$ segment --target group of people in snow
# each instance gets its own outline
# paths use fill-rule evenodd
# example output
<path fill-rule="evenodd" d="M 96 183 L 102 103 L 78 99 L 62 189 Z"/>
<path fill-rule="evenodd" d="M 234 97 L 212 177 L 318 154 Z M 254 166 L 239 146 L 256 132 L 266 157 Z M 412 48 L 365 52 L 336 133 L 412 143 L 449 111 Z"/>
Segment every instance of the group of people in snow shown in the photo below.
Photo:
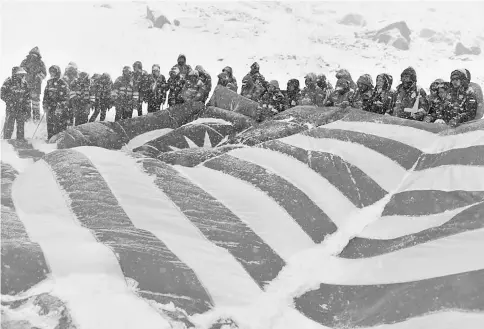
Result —
<path fill-rule="evenodd" d="M 427 122 L 445 123 L 453 127 L 475 118 L 478 104 L 475 93 L 469 85 L 471 78 L 470 71 L 463 69 L 455 70 L 451 74 L 449 83 L 439 78 L 430 85 L 430 96 L 417 83 L 417 74 L 410 66 L 401 73 L 401 85 L 392 90 L 393 77 L 387 73 L 378 74 L 375 85 L 370 74 L 361 75 L 355 84 L 349 72 L 343 69 L 336 72 L 336 83 L 334 88 L 324 74 L 309 73 L 305 77 L 305 87 L 301 87 L 298 79 L 289 79 L 286 90 L 281 90 L 277 80 L 267 81 L 261 73 L 259 64 L 255 62 L 251 65 L 249 73 L 243 77 L 240 95 L 257 102 L 267 117 L 299 105 L 351 107 L 374 113 Z M 168 81 L 160 71 L 160 65 L 153 63 L 150 74 L 145 71 L 140 61 L 123 68 L 121 76 L 113 81 L 108 73 L 90 75 L 86 72 L 80 71 L 75 63 L 69 63 L 63 75 L 59 66 L 53 64 L 48 70 L 50 77 L 45 88 L 42 103 L 47 123 L 48 139 L 70 126 L 95 121 L 100 114 L 100 121 L 105 121 L 106 113 L 110 108 L 115 107 L 115 121 L 132 117 L 134 109 L 141 116 L 143 103 L 147 103 L 148 113 L 157 112 L 167 101 L 168 106 L 196 101 L 206 102 L 212 88 L 212 76 L 199 64 L 193 69 L 187 62 L 185 55 L 181 54 L 169 72 Z M 37 123 L 40 119 L 40 103 L 41 85 L 47 74 L 39 49 L 34 47 L 20 65 L 12 68 L 12 76 L 5 81 L 1 89 L 1 99 L 7 104 L 3 138 L 10 139 L 17 122 L 17 139 L 24 139 L 24 122 L 31 118 Z M 238 93 L 238 86 L 232 68 L 227 65 L 218 76 L 217 84 Z"/>

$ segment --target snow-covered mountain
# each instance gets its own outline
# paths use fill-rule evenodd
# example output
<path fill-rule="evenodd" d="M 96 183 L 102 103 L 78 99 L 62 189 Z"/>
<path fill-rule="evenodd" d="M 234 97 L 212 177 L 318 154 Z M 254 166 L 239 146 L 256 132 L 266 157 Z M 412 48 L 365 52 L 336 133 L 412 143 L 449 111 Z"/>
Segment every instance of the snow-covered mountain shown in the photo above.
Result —
<path fill-rule="evenodd" d="M 476 83 L 484 83 L 483 67 L 484 55 L 454 55 L 455 45 L 460 42 L 467 47 L 482 47 L 484 40 L 484 25 L 482 21 L 484 2 L 366 2 L 231 2 L 151 2 L 138 1 L 134 2 L 91 3 L 73 2 L 7 2 L 2 4 L 2 26 L 0 76 L 3 81 L 9 74 L 12 66 L 18 65 L 32 47 L 39 46 L 47 67 L 57 63 L 63 70 L 71 60 L 76 62 L 80 69 L 92 74 L 96 72 L 108 72 L 114 77 L 119 76 L 124 65 L 131 65 L 138 59 L 149 72 L 153 63 L 159 63 L 166 76 L 179 53 L 186 53 L 190 65 L 201 65 L 214 76 L 226 65 L 232 66 L 239 81 L 254 61 L 258 61 L 267 79 L 277 79 L 283 88 L 289 78 L 299 78 L 301 82 L 307 72 L 325 73 L 333 84 L 336 70 L 347 67 L 355 80 L 362 74 L 369 73 L 375 78 L 378 73 L 387 72 L 394 76 L 394 86 L 398 84 L 401 71 L 408 66 L 416 67 L 420 86 L 427 88 L 437 78 L 448 79 L 453 69 L 464 67 L 470 70 Z M 404 21 L 411 32 L 409 50 L 403 50 L 365 38 L 365 33 L 378 30 L 392 23 Z M 172 24 L 153 29 L 153 23 L 146 19 L 147 7 L 154 11 L 155 16 L 165 15 Z M 359 25 L 343 25 L 346 15 L 358 15 Z M 33 127 L 27 126 L 27 136 Z M 3 101 L 0 108 L 4 111 Z"/>

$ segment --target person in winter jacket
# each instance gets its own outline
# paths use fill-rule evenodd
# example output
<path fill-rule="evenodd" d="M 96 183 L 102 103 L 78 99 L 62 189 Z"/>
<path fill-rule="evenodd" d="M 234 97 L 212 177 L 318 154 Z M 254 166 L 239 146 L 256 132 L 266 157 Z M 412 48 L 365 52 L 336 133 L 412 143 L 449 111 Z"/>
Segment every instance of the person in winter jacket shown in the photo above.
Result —
<path fill-rule="evenodd" d="M 72 82 L 70 86 L 69 107 L 73 110 L 74 116 L 74 124 L 77 126 L 88 122 L 88 119 L 91 105 L 90 100 L 90 88 L 91 90 L 89 75 L 85 72 L 81 72 L 77 78 Z"/>
<path fill-rule="evenodd" d="M 69 87 L 67 83 L 64 79 L 61 79 L 61 71 L 59 66 L 54 65 L 49 68 L 49 73 L 51 77 L 48 81 L 44 91 L 43 104 L 43 108 L 47 115 L 47 125 L 48 139 L 67 128 L 70 118 L 70 114 L 67 108 L 67 103 L 69 99 Z"/>
<path fill-rule="evenodd" d="M 181 97 L 181 93 L 189 72 L 193 70 L 190 65 L 186 64 L 186 55 L 180 54 L 177 60 L 177 64 L 171 68 L 169 74 L 169 78 L 167 82 L 169 87 L 168 101 L 168 105 L 171 106 L 176 104 L 180 104 L 184 103 L 184 99 Z"/>
<path fill-rule="evenodd" d="M 69 89 L 71 89 L 74 82 L 78 77 L 79 73 L 77 64 L 73 62 L 69 62 L 66 68 L 62 77 L 63 80 L 67 82 Z M 72 126 L 73 124 L 74 126 L 74 110 L 71 105 L 69 101 L 67 104 L 67 110 L 66 110 L 69 118 L 68 125 Z"/>
<path fill-rule="evenodd" d="M 47 74 L 45 65 L 43 61 L 38 47 L 34 47 L 29 53 L 25 59 L 21 62 L 20 66 L 27 72 L 26 81 L 29 87 L 30 93 L 29 108 L 28 115 L 27 119 L 32 116 L 33 120 L 36 121 L 40 120 L 40 98 L 42 81 L 46 78 Z"/>
<path fill-rule="evenodd" d="M 90 96 L 91 106 L 95 109 L 88 122 L 94 122 L 100 113 L 100 121 L 104 121 L 106 117 L 106 113 L 113 105 L 113 101 L 111 97 L 113 82 L 109 74 L 108 73 L 104 73 L 95 79 L 93 74 L 91 81 L 91 87 Z"/>
<path fill-rule="evenodd" d="M 261 98 L 259 103 L 262 108 L 269 110 L 272 115 L 279 113 L 285 110 L 285 106 L 286 102 L 283 94 L 280 90 L 278 80 L 273 80 L 269 82 L 268 88 L 265 94 Z"/>
<path fill-rule="evenodd" d="M 27 72 L 21 67 L 16 66 L 12 68 L 12 76 L 6 79 L 1 88 L 0 97 L 6 104 L 6 116 L 3 131 L 3 139 L 10 139 L 13 133 L 14 127 L 16 122 L 17 128 L 16 138 L 19 140 L 24 140 L 24 124 L 30 110 L 30 94 L 31 94 L 29 86 L 26 80 Z"/>
<path fill-rule="evenodd" d="M 295 79 L 291 79 L 287 82 L 287 86 L 286 91 L 283 91 L 284 96 L 285 100 L 285 109 L 288 109 L 297 106 L 300 101 L 301 97 L 301 93 L 299 80 Z"/>
<path fill-rule="evenodd" d="M 428 110 L 427 114 L 422 121 L 429 123 L 435 122 L 436 123 L 447 123 L 450 119 L 450 112 L 446 111 L 449 107 L 450 101 L 450 95 L 448 92 L 450 87 L 450 83 L 446 82 L 442 79 L 438 79 L 431 83 L 430 88 L 430 93 L 427 98 L 428 106 Z"/>
<path fill-rule="evenodd" d="M 344 79 L 348 81 L 350 85 L 350 90 L 354 92 L 353 93 L 355 92 L 357 87 L 352 78 L 351 75 L 347 69 L 341 69 L 336 72 L 336 79 Z"/>
<path fill-rule="evenodd" d="M 147 95 L 148 105 L 148 113 L 153 113 L 160 110 L 161 105 L 165 104 L 166 98 L 166 94 L 168 89 L 168 85 L 166 81 L 165 76 L 160 73 L 160 67 L 157 63 L 152 66 L 152 73 L 149 77 L 150 81 L 150 87 L 149 91 Z"/>
<path fill-rule="evenodd" d="M 324 106 L 334 106 L 338 107 L 345 108 L 351 105 L 350 101 L 353 97 L 354 92 L 350 87 L 350 81 L 344 78 L 341 78 L 336 81 L 335 89 L 326 101 Z"/>
<path fill-rule="evenodd" d="M 415 70 L 411 67 L 408 67 L 402 72 L 401 77 L 402 82 L 396 89 L 395 103 L 393 111 L 394 116 L 407 119 L 422 121 L 426 114 L 428 109 L 427 96 L 423 88 L 417 86 L 417 78 Z M 418 106 L 414 112 L 414 105 Z M 418 104 L 414 103 L 418 100 Z"/>
<path fill-rule="evenodd" d="M 453 70 L 450 78 L 451 82 L 449 111 L 451 112 L 451 118 L 448 122 L 449 126 L 455 127 L 465 122 L 474 120 L 476 116 L 478 104 L 475 92 L 469 85 L 470 81 L 467 72 L 463 69 Z"/>
<path fill-rule="evenodd" d="M 137 93 L 135 98 L 135 93 L 131 69 L 128 65 L 123 68 L 122 76 L 118 77 L 114 83 L 111 94 L 112 100 L 113 98 L 116 113 L 115 116 L 115 121 L 120 121 L 118 120 L 132 118 L 133 110 L 138 107 L 139 99 Z"/>
<path fill-rule="evenodd" d="M 189 72 L 187 81 L 186 81 L 181 92 L 181 97 L 184 102 L 202 102 L 205 94 L 204 84 L 199 77 L 199 71 L 193 70 Z"/>
<path fill-rule="evenodd" d="M 134 97 L 138 99 L 138 103 L 136 108 L 137 110 L 138 116 L 142 116 L 142 104 L 148 101 L 148 97 L 150 86 L 150 78 L 147 72 L 143 69 L 141 61 L 136 61 L 133 65 L 133 71 L 132 78 L 133 76 L 134 93 Z"/>
<path fill-rule="evenodd" d="M 376 79 L 376 85 L 374 89 L 368 102 L 365 103 L 362 108 L 365 111 L 371 112 L 379 114 L 390 114 L 393 109 L 394 93 L 391 89 L 393 79 L 391 75 L 383 73 L 378 75 Z"/>
<path fill-rule="evenodd" d="M 262 96 L 267 90 L 268 84 L 264 77 L 260 72 L 260 67 L 258 63 L 254 62 L 251 66 L 250 72 L 243 78 L 242 82 L 241 95 L 254 101 L 258 102 Z"/>
<path fill-rule="evenodd" d="M 321 74 L 317 76 L 317 85 L 323 92 L 325 96 L 325 101 L 333 91 L 333 87 L 329 81 L 328 82 L 325 74 Z"/>
<path fill-rule="evenodd" d="M 238 88 L 237 82 L 235 77 L 233 75 L 233 71 L 231 67 L 227 66 L 222 71 L 218 76 L 219 80 L 218 81 L 218 85 L 221 85 L 235 92 L 237 92 Z"/>
<path fill-rule="evenodd" d="M 298 105 L 308 105 L 321 107 L 324 106 L 325 96 L 324 92 L 317 85 L 317 77 L 314 73 L 310 73 L 305 76 L 305 81 L 306 87 L 301 91 L 300 101 Z"/>
<path fill-rule="evenodd" d="M 362 109 L 368 107 L 373 91 L 373 82 L 371 76 L 368 74 L 364 74 L 358 78 L 357 83 L 357 89 L 353 96 L 351 100 L 351 106 L 358 109 Z"/>
<path fill-rule="evenodd" d="M 205 103 L 211 91 L 212 87 L 212 80 L 210 75 L 201 65 L 197 65 L 195 68 L 199 75 L 199 78 L 203 84 L 203 96 L 201 102 Z"/>

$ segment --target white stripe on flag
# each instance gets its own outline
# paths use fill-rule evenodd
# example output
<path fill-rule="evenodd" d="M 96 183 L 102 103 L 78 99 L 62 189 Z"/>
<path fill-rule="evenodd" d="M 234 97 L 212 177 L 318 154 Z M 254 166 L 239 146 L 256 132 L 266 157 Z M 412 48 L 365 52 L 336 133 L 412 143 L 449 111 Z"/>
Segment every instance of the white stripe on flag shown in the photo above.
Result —
<path fill-rule="evenodd" d="M 359 144 L 326 138 L 315 138 L 308 136 L 298 134 L 280 139 L 280 141 L 303 149 L 331 153 L 338 156 L 357 167 L 368 175 L 381 187 L 387 191 L 392 191 L 398 186 L 407 173 L 406 170 L 397 163 L 381 154 L 371 149 Z"/>
<path fill-rule="evenodd" d="M 416 148 L 427 153 L 438 153 L 457 148 L 465 148 L 471 146 L 484 144 L 484 131 L 474 131 L 455 135 L 441 136 L 424 130 L 402 125 L 393 125 L 378 123 L 367 122 L 345 121 L 339 120 L 325 125 L 324 128 L 331 129 L 340 129 L 358 132 L 395 140 Z"/>
<path fill-rule="evenodd" d="M 14 181 L 12 192 L 15 205 L 19 216 L 32 240 L 40 244 L 50 267 L 55 284 L 52 293 L 65 302 L 75 322 L 82 328 L 102 329 L 109 328 L 142 328 L 151 329 L 170 328 L 169 324 L 147 303 L 137 296 L 127 285 L 117 259 L 111 249 L 98 242 L 89 230 L 81 226 L 68 207 L 69 202 L 61 191 L 50 168 L 43 160 L 40 160 Z"/>
<path fill-rule="evenodd" d="M 261 291 L 256 283 L 228 251 L 213 244 L 192 224 L 174 204 L 154 183 L 154 178 L 144 173 L 135 159 L 122 152 L 90 147 L 80 147 L 75 150 L 84 154 L 92 162 L 107 184 L 132 222 L 135 227 L 149 231 L 166 244 L 169 249 L 194 271 L 213 299 L 216 306 L 225 306 L 238 305 L 251 302 Z"/>
<path fill-rule="evenodd" d="M 317 273 L 322 283 L 331 284 L 356 285 L 367 285 L 405 282 L 428 279 L 436 277 L 484 269 L 484 257 L 481 256 L 484 249 L 484 229 L 479 229 L 445 237 L 371 258 L 353 259 L 345 259 L 334 257 L 324 258 L 325 265 L 324 269 Z"/>
<path fill-rule="evenodd" d="M 306 165 L 296 159 L 272 150 L 253 147 L 254 148 L 242 148 L 233 150 L 227 153 L 242 160 L 248 161 L 263 167 L 275 173 L 288 181 L 307 195 L 319 207 L 323 210 L 339 228 L 349 216 L 347 216 L 357 210 L 357 207 L 344 196 L 337 188 Z"/>
<path fill-rule="evenodd" d="M 422 216 L 402 216 L 404 215 L 387 216 L 383 217 L 367 226 L 358 236 L 362 238 L 377 239 L 384 240 L 398 238 L 402 236 L 416 233 L 430 228 L 437 227 L 452 219 L 455 215 L 472 206 L 472 205 L 463 207 L 441 213 Z"/>
<path fill-rule="evenodd" d="M 452 191 L 456 190 L 473 191 L 484 191 L 484 167 L 472 166 L 450 165 L 438 166 L 440 167 L 430 168 L 425 170 L 412 172 L 405 180 L 397 192 L 417 190 L 431 190 Z"/>
<path fill-rule="evenodd" d="M 9 164 L 16 170 L 20 173 L 33 164 L 34 162 L 32 159 L 20 158 L 18 154 L 13 145 L 12 145 L 5 140 L 1 140 L 1 161 L 4 163 Z"/>
<path fill-rule="evenodd" d="M 289 214 L 274 200 L 265 193 L 248 183 L 216 170 L 213 170 L 203 166 L 191 168 L 180 166 L 174 166 L 174 168 L 217 199 L 221 202 L 239 218 L 246 223 L 260 237 L 273 248 L 276 253 L 286 260 L 300 251 L 315 245 L 311 239 L 301 228 Z"/>
<path fill-rule="evenodd" d="M 448 329 L 462 328 L 469 329 L 482 329 L 484 321 L 484 313 L 475 313 L 452 311 L 440 311 L 438 312 L 424 315 L 409 319 L 405 321 L 391 324 L 380 325 L 371 327 L 375 329 L 431 329 L 429 328 Z"/>

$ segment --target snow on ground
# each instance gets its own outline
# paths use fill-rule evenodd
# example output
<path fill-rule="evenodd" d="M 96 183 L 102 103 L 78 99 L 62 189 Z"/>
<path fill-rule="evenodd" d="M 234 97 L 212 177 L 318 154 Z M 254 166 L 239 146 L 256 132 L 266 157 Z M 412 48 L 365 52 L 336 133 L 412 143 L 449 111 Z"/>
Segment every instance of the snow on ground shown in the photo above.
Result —
<path fill-rule="evenodd" d="M 289 78 L 299 78 L 302 84 L 304 75 L 309 72 L 325 73 L 331 82 L 335 82 L 334 74 L 340 67 L 349 69 L 355 81 L 361 74 L 369 73 L 375 78 L 378 73 L 387 72 L 394 76 L 394 87 L 398 84 L 400 72 L 410 64 L 416 68 L 420 85 L 426 88 L 437 78 L 448 79 L 453 68 L 466 67 L 472 72 L 473 81 L 484 84 L 483 67 L 484 55 L 454 57 L 453 52 L 456 42 L 461 41 L 468 47 L 476 45 L 484 47 L 484 25 L 481 20 L 484 2 L 398 2 L 394 1 L 382 2 L 236 2 L 229 1 L 203 2 L 104 2 L 5 2 L 2 6 L 2 28 L 0 72 L 1 81 L 10 75 L 12 65 L 18 65 L 32 47 L 39 46 L 47 67 L 56 63 L 63 71 L 70 61 L 76 62 L 80 69 L 91 74 L 107 72 L 114 78 L 119 76 L 124 65 L 131 65 L 139 59 L 149 72 L 153 63 L 159 63 L 165 76 L 180 52 L 187 55 L 187 62 L 193 66 L 200 64 L 211 73 L 214 80 L 224 66 L 232 66 L 239 83 L 254 61 L 258 61 L 267 79 L 277 79 L 283 89 Z M 366 31 L 379 29 L 391 23 L 404 20 L 412 31 L 410 51 L 401 51 L 392 47 L 355 37 Z M 162 29 L 150 28 L 151 22 L 145 19 L 147 5 L 157 13 L 163 13 L 171 20 L 178 19 L 180 26 L 166 26 Z M 364 27 L 342 25 L 338 23 L 348 13 L 361 14 L 367 23 Z M 424 27 L 443 34 L 443 42 L 430 42 L 418 35 Z M 45 120 L 34 137 L 46 138 Z M 26 136 L 31 137 L 35 129 L 35 124 L 28 124 Z M 0 108 L 3 123 L 5 106 L 2 101 Z M 108 112 L 108 120 L 113 120 L 114 110 Z"/>

